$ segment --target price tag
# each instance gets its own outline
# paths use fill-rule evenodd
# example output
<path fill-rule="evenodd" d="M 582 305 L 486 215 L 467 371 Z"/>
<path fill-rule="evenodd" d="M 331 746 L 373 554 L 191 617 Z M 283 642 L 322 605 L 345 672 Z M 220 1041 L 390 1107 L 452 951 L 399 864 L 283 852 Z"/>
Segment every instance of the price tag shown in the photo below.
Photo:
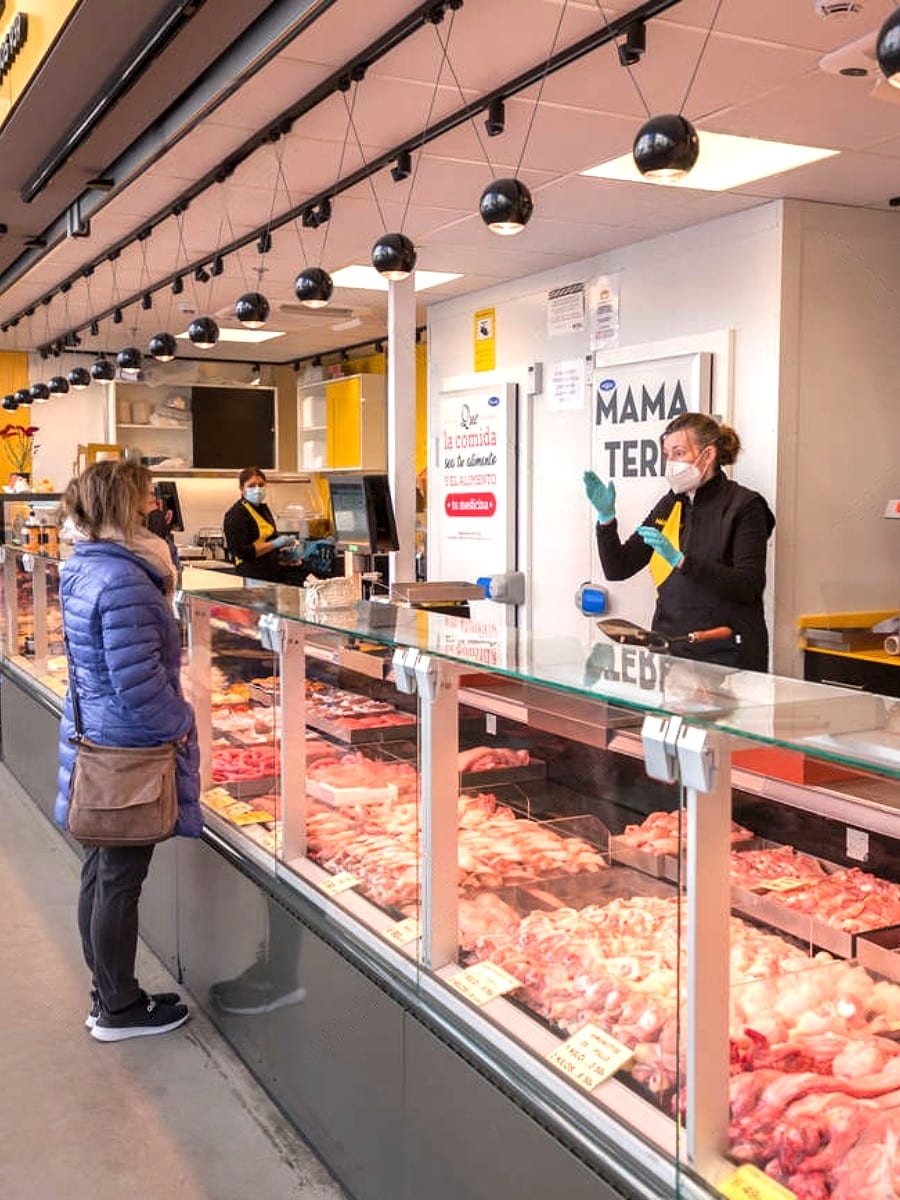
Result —
<path fill-rule="evenodd" d="M 815 881 L 807 879 L 788 877 L 782 877 L 758 883 L 752 890 L 756 891 L 777 892 L 785 892 L 805 888 L 811 885 Z"/>
<path fill-rule="evenodd" d="M 270 822 L 274 820 L 273 816 L 264 810 L 253 810 L 237 814 L 231 819 L 236 826 L 244 826 L 254 824 Z"/>
<path fill-rule="evenodd" d="M 402 947 L 416 940 L 419 935 L 419 924 L 417 918 L 409 917 L 391 926 L 383 932 L 383 936 L 398 947 Z"/>
<path fill-rule="evenodd" d="M 594 1025 L 586 1025 L 575 1034 L 553 1050 L 547 1057 L 550 1062 L 561 1070 L 574 1082 L 589 1092 L 593 1092 L 598 1086 L 631 1061 L 634 1056 L 632 1051 Z"/>
<path fill-rule="evenodd" d="M 731 1200 L 796 1200 L 795 1194 L 752 1164 L 744 1164 L 722 1182 L 718 1184 L 718 1191 Z"/>
<path fill-rule="evenodd" d="M 362 881 L 350 872 L 339 872 L 320 884 L 320 888 L 326 895 L 333 896 L 356 887 Z"/>
<path fill-rule="evenodd" d="M 481 1006 L 504 994 L 522 986 L 519 980 L 492 962 L 486 961 L 477 964 L 460 972 L 449 980 L 450 985 L 475 1005 Z"/>

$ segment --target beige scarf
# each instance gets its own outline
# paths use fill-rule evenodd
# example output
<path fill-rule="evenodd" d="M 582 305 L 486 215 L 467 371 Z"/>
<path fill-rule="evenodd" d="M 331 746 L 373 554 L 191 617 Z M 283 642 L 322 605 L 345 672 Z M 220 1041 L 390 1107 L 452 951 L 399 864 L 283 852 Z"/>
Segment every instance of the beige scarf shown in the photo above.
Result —
<path fill-rule="evenodd" d="M 123 539 L 118 531 L 110 527 L 103 527 L 100 531 L 100 540 L 111 542 L 124 547 L 148 564 L 156 574 L 162 577 L 165 595 L 170 598 L 174 593 L 177 581 L 177 573 L 166 541 L 151 532 L 145 526 L 137 526 L 128 539 Z M 69 517 L 60 532 L 61 539 L 72 543 L 87 540 L 87 536 Z"/>

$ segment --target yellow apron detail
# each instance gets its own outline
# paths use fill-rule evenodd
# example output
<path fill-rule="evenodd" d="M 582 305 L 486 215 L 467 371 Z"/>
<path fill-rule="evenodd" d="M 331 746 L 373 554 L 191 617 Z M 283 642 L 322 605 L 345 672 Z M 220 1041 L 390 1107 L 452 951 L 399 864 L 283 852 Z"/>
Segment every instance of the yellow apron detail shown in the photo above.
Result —
<path fill-rule="evenodd" d="M 245 501 L 242 501 L 243 506 L 253 519 L 259 531 L 259 536 L 256 540 L 269 540 L 275 532 L 275 527 L 258 513 L 252 505 Z M 235 561 L 239 566 L 242 560 L 236 558 Z"/>
<path fill-rule="evenodd" d="M 682 501 L 676 501 L 667 520 L 661 527 L 661 531 L 677 550 L 681 549 L 679 544 L 682 507 Z M 656 588 L 659 589 L 672 572 L 673 568 L 662 556 L 654 552 L 648 565 Z"/>

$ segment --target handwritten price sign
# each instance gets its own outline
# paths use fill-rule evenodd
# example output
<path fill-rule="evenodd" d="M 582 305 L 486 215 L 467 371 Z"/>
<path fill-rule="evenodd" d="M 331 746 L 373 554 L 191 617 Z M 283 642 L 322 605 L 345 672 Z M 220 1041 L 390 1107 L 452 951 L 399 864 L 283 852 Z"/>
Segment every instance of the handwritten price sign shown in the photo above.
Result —
<path fill-rule="evenodd" d="M 811 881 L 807 879 L 800 879 L 788 877 L 782 877 L 766 881 L 761 882 L 754 887 L 754 891 L 780 893 L 796 890 L 809 886 Z"/>
<path fill-rule="evenodd" d="M 573 1082 L 592 1093 L 597 1087 L 632 1060 L 633 1052 L 600 1029 L 588 1024 L 548 1054 L 548 1060 Z"/>
<path fill-rule="evenodd" d="M 496 998 L 521 986 L 520 981 L 491 962 L 481 962 L 460 972 L 449 980 L 450 985 L 473 1004 L 481 1006 Z"/>
<path fill-rule="evenodd" d="M 720 1193 L 732 1200 L 796 1200 L 795 1194 L 759 1169 L 751 1164 L 745 1164 L 718 1185 Z"/>
<path fill-rule="evenodd" d="M 402 947 L 416 940 L 419 935 L 419 924 L 416 918 L 409 917 L 399 922 L 385 930 L 383 936 L 398 947 Z"/>
<path fill-rule="evenodd" d="M 339 872 L 320 884 L 321 891 L 330 896 L 334 896 L 346 891 L 350 890 L 358 886 L 361 880 L 349 872 Z"/>

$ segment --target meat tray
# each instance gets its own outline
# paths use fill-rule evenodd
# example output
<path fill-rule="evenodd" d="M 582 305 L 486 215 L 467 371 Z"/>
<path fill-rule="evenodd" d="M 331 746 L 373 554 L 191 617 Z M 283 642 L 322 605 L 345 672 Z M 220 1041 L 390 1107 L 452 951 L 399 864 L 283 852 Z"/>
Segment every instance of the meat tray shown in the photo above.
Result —
<path fill-rule="evenodd" d="M 278 779 L 272 775 L 253 779 L 242 780 L 223 781 L 212 786 L 223 787 L 237 799 L 242 800 L 251 800 L 257 796 L 276 791 L 278 787 Z"/>
<path fill-rule="evenodd" d="M 398 797 L 397 786 L 389 783 L 380 787 L 337 787 L 326 782 L 307 777 L 306 790 L 308 794 L 334 807 L 351 806 L 362 804 L 385 803 L 396 804 Z"/>
<path fill-rule="evenodd" d="M 631 845 L 618 836 L 611 836 L 609 840 L 609 852 L 611 859 L 626 865 L 654 878 L 666 879 L 678 881 L 678 860 L 671 856 L 658 855 Z"/>
<path fill-rule="evenodd" d="M 895 982 L 900 983 L 900 924 L 855 935 L 855 956 L 861 965 L 873 970 Z"/>
<path fill-rule="evenodd" d="M 841 930 L 805 913 L 800 912 L 780 903 L 771 894 L 760 894 L 734 885 L 731 890 L 732 911 L 794 937 L 799 940 L 843 958 L 853 958 L 855 951 L 855 942 L 858 935 Z"/>
<path fill-rule="evenodd" d="M 547 765 L 544 761 L 532 757 L 527 765 L 508 767 L 476 772 L 463 772 L 460 777 L 460 788 L 465 789 L 477 788 L 481 789 L 539 780 L 546 777 Z"/>
<path fill-rule="evenodd" d="M 368 743 L 409 739 L 416 729 L 416 719 L 410 715 L 407 723 L 394 725 L 356 728 L 349 727 L 341 723 L 324 718 L 313 711 L 307 710 L 307 726 L 337 741 L 354 746 Z"/>

